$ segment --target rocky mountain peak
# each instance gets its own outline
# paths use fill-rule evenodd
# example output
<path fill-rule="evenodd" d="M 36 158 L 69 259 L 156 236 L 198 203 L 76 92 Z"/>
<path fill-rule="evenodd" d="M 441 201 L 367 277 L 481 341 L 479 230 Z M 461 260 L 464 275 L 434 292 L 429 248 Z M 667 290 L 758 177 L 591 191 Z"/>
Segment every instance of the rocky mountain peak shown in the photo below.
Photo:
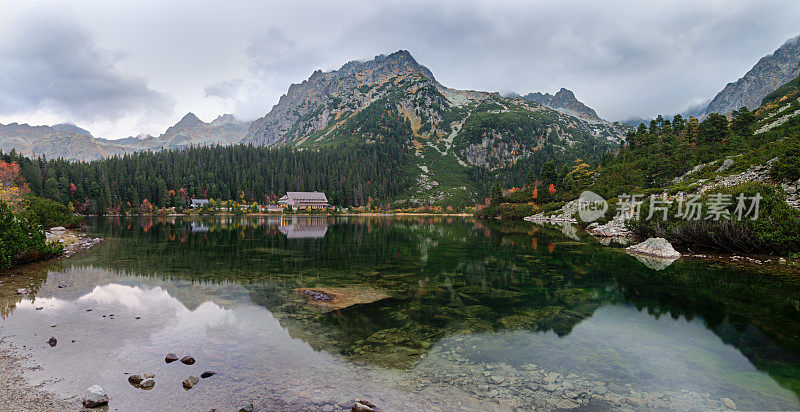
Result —
<path fill-rule="evenodd" d="M 352 60 L 336 70 L 326 72 L 315 70 L 308 79 L 298 84 L 292 84 L 286 93 L 266 116 L 253 121 L 245 141 L 263 145 L 269 145 L 309 135 L 327 126 L 330 121 L 343 120 L 340 116 L 353 114 L 367 106 L 380 94 L 386 93 L 380 86 L 390 83 L 396 84 L 407 78 L 419 83 L 416 88 L 425 83 L 431 83 L 437 88 L 442 87 L 436 81 L 431 71 L 417 62 L 407 50 L 399 50 L 388 55 L 380 54 L 369 60 Z"/>
<path fill-rule="evenodd" d="M 786 41 L 772 54 L 762 57 L 743 77 L 732 83 L 728 83 L 712 100 L 704 110 L 704 114 L 715 113 L 727 114 L 744 106 L 751 110 L 757 108 L 765 96 L 787 82 L 800 75 L 800 35 Z"/>
<path fill-rule="evenodd" d="M 539 92 L 531 93 L 521 97 L 527 100 L 533 101 L 551 109 L 557 110 L 570 115 L 594 122 L 598 122 L 602 121 L 595 111 L 578 100 L 572 91 L 563 87 L 554 95 Z"/>
<path fill-rule="evenodd" d="M 224 114 L 219 116 L 209 124 L 214 127 L 228 124 L 237 124 L 242 123 L 232 114 Z"/>
<path fill-rule="evenodd" d="M 193 113 L 189 111 L 179 122 L 167 129 L 166 134 L 174 134 L 194 129 L 201 126 L 206 124 L 201 120 Z"/>
<path fill-rule="evenodd" d="M 92 136 L 90 132 L 71 123 L 62 123 L 51 126 L 52 129 L 61 132 L 69 132 L 74 133 L 80 135 Z"/>

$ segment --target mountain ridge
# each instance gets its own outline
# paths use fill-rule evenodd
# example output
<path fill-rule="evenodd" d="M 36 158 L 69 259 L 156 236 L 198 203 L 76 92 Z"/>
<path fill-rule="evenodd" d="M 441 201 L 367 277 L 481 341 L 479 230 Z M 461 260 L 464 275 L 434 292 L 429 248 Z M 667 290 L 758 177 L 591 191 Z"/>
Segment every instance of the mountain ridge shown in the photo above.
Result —
<path fill-rule="evenodd" d="M 770 93 L 791 80 L 800 75 L 800 35 L 789 39 L 771 54 L 764 56 L 738 80 L 727 84 L 711 101 L 705 109 L 703 114 L 717 113 L 728 114 L 743 107 L 753 110 L 759 107 L 763 98 Z"/>

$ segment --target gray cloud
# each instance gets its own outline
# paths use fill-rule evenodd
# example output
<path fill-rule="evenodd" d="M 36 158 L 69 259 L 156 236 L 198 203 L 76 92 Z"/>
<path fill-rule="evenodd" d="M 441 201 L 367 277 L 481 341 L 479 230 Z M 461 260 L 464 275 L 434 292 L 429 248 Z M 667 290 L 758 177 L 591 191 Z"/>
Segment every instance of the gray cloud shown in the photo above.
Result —
<path fill-rule="evenodd" d="M 88 32 L 67 19 L 47 15 L 34 18 L 27 18 L 12 26 L 7 26 L 0 37 L 0 115 L 41 110 L 60 114 L 70 119 L 88 121 L 109 120 L 137 113 L 154 117 L 171 112 L 174 102 L 173 98 L 149 88 L 146 77 L 129 74 L 120 69 L 120 54 L 101 49 Z"/>
<path fill-rule="evenodd" d="M 204 92 L 204 97 L 215 97 L 223 99 L 234 99 L 238 94 L 245 83 L 243 79 L 235 79 L 231 80 L 217 82 L 205 87 Z"/>
<path fill-rule="evenodd" d="M 476 0 L 397 1 L 340 0 L 336 2 L 193 2 L 121 1 L 80 0 L 47 6 L 67 18 L 46 20 L 34 28 L 16 28 L 17 20 L 3 15 L 43 15 L 41 3 L 10 3 L 0 18 L 0 112 L 22 112 L 32 107 L 55 107 L 78 116 L 123 116 L 135 110 L 169 111 L 170 99 L 153 88 L 175 96 L 177 113 L 169 120 L 149 113 L 151 133 L 158 133 L 190 110 L 204 119 L 230 111 L 242 118 L 257 118 L 267 113 L 291 84 L 303 81 L 316 69 L 333 70 L 350 60 L 366 59 L 406 48 L 445 85 L 456 88 L 506 92 L 556 91 L 564 86 L 604 117 L 612 120 L 674 112 L 710 98 L 799 31 L 800 3 L 780 0 L 698 2 L 694 0 L 619 0 L 614 2 L 519 0 L 480 1 Z M 127 122 L 125 126 L 109 125 L 112 137 L 137 134 L 137 122 Z M 62 21 L 68 19 L 90 30 L 93 36 Z M 105 50 L 125 50 L 124 59 Z"/>

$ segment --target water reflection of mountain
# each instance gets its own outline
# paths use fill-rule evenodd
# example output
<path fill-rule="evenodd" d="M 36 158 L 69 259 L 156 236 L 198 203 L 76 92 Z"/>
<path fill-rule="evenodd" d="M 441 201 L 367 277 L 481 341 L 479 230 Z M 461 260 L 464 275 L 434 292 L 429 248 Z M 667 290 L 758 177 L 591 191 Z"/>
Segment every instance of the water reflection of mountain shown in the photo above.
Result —
<path fill-rule="evenodd" d="M 278 230 L 290 239 L 309 238 L 323 238 L 327 232 L 328 228 L 331 223 L 331 218 L 322 216 L 292 216 L 282 218 L 279 223 Z"/>
<path fill-rule="evenodd" d="M 404 369 L 439 340 L 451 335 L 509 330 L 552 331 L 561 337 L 570 334 L 575 326 L 606 304 L 629 304 L 654 316 L 684 317 L 703 324 L 750 359 L 753 364 L 799 394 L 797 381 L 800 349 L 800 326 L 797 306 L 798 284 L 783 278 L 728 268 L 716 268 L 690 261 L 680 261 L 657 273 L 623 252 L 588 243 L 568 242 L 558 231 L 521 222 L 480 222 L 441 218 L 336 218 L 328 227 L 313 221 L 297 222 L 297 227 L 325 226 L 322 238 L 293 240 L 281 231 L 281 218 L 226 218 L 201 220 L 211 230 L 196 237 L 187 232 L 186 221 L 156 222 L 152 225 L 97 225 L 94 229 L 99 236 L 116 239 L 102 244 L 90 253 L 67 260 L 141 275 L 186 281 L 235 282 L 244 284 L 251 300 L 270 309 L 292 335 L 304 339 L 313 347 Z M 328 313 L 315 312 L 291 291 L 299 287 L 346 287 L 356 283 L 387 292 L 392 298 Z"/>

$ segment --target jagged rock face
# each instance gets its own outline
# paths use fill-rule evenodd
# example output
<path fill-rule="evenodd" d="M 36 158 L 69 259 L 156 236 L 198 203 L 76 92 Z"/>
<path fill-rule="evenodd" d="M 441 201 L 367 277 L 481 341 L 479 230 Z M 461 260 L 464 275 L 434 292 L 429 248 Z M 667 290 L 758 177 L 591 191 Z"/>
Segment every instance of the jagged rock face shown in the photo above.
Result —
<path fill-rule="evenodd" d="M 744 106 L 751 110 L 759 107 L 762 100 L 765 96 L 787 82 L 800 75 L 800 35 L 786 42 L 772 54 L 764 57 L 750 70 L 741 78 L 734 83 L 729 83 L 709 104 L 705 110 L 705 114 L 715 113 L 727 114 Z"/>
<path fill-rule="evenodd" d="M 527 100 L 533 101 L 551 109 L 558 110 L 577 117 L 595 122 L 599 122 L 602 120 L 593 109 L 580 102 L 575 96 L 573 92 L 562 87 L 554 96 L 547 93 L 543 94 L 539 92 L 531 93 L 521 97 Z"/>
<path fill-rule="evenodd" d="M 324 73 L 318 70 L 313 73 L 309 79 L 299 84 L 292 84 L 287 92 L 267 115 L 253 122 L 244 142 L 265 145 L 272 145 L 289 142 L 312 134 L 322 129 L 330 123 L 346 120 L 352 113 L 362 110 L 375 100 L 385 96 L 386 89 L 381 90 L 378 86 L 390 83 L 396 83 L 410 77 L 417 79 L 416 87 L 434 86 L 438 85 L 430 71 L 416 62 L 407 51 L 402 50 L 386 56 L 380 55 L 372 60 L 364 62 L 352 61 L 335 71 Z"/>

